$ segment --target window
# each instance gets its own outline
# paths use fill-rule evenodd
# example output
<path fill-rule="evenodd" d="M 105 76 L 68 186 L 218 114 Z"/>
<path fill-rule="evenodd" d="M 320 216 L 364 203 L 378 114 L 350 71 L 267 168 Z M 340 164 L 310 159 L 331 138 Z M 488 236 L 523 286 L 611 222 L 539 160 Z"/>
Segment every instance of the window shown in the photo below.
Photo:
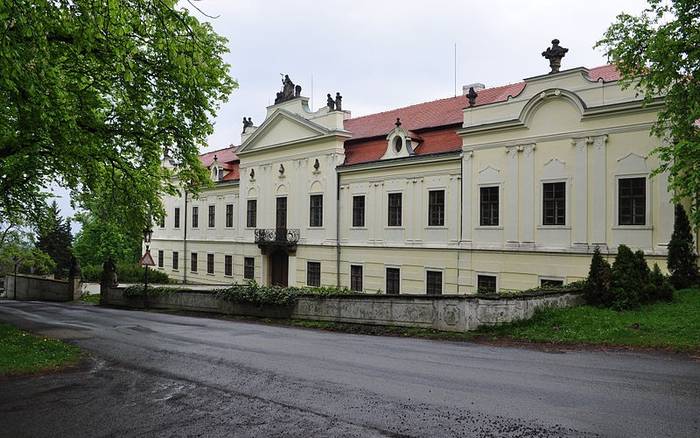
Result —
<path fill-rule="evenodd" d="M 307 264 L 307 285 L 312 286 L 319 287 L 321 284 L 320 280 L 321 268 L 320 262 L 313 262 L 309 261 Z"/>
<path fill-rule="evenodd" d="M 429 193 L 429 199 L 428 226 L 444 226 L 445 222 L 445 194 L 444 190 L 431 190 Z"/>
<path fill-rule="evenodd" d="M 544 278 L 540 279 L 540 286 L 543 287 L 559 287 L 563 286 L 564 282 L 563 280 L 559 279 L 547 279 Z"/>
<path fill-rule="evenodd" d="M 198 256 L 198 254 L 194 252 L 192 252 L 191 255 L 191 272 L 197 272 Z"/>
<path fill-rule="evenodd" d="M 178 207 L 177 206 L 174 210 L 174 228 L 179 228 L 180 226 L 180 208 Z"/>
<path fill-rule="evenodd" d="M 565 182 L 557 182 L 553 183 L 543 183 L 543 225 L 565 225 L 566 188 Z"/>
<path fill-rule="evenodd" d="M 323 195 L 310 195 L 310 227 L 321 227 L 323 224 Z"/>
<path fill-rule="evenodd" d="M 402 193 L 389 193 L 388 196 L 388 226 L 401 226 L 402 222 Z"/>
<path fill-rule="evenodd" d="M 398 295 L 400 292 L 400 268 L 386 268 L 386 294 L 393 295 Z"/>
<path fill-rule="evenodd" d="M 178 270 L 179 268 L 179 253 L 174 251 L 173 253 L 172 262 L 172 269 L 174 270 Z"/>
<path fill-rule="evenodd" d="M 360 195 L 358 196 L 353 196 L 352 224 L 353 227 L 365 227 L 365 196 Z"/>
<path fill-rule="evenodd" d="M 255 261 L 253 257 L 245 257 L 244 260 L 244 278 L 247 279 L 254 279 L 255 267 Z"/>
<path fill-rule="evenodd" d="M 426 295 L 442 295 L 442 271 L 426 271 Z"/>
<path fill-rule="evenodd" d="M 492 275 L 477 275 L 477 293 L 497 293 L 497 277 Z"/>
<path fill-rule="evenodd" d="M 214 274 L 214 264 L 215 260 L 214 258 L 214 254 L 207 254 L 207 274 Z"/>
<path fill-rule="evenodd" d="M 249 228 L 256 228 L 257 208 L 257 201 L 253 199 L 247 201 L 247 217 L 246 226 Z"/>
<path fill-rule="evenodd" d="M 227 276 L 232 276 L 233 274 L 233 264 L 232 257 L 231 255 L 227 255 L 225 256 L 224 265 L 224 275 Z"/>
<path fill-rule="evenodd" d="M 227 204 L 225 208 L 226 208 L 225 225 L 228 229 L 233 227 L 233 215 L 234 213 L 233 208 L 233 204 Z"/>
<path fill-rule="evenodd" d="M 351 265 L 350 280 L 350 287 L 352 291 L 361 292 L 363 291 L 363 266 L 359 265 Z"/>
<path fill-rule="evenodd" d="M 198 228 L 198 218 L 199 220 L 198 206 L 193 206 L 192 209 L 192 228 Z"/>
<path fill-rule="evenodd" d="M 164 251 L 162 250 L 158 250 L 158 267 L 161 268 L 164 266 Z"/>
<path fill-rule="evenodd" d="M 393 143 L 394 145 L 395 152 L 397 152 L 397 153 L 401 151 L 403 144 L 403 140 L 400 136 L 396 136 Z"/>
<path fill-rule="evenodd" d="M 499 186 L 493 187 L 480 187 L 480 226 L 499 226 Z"/>
<path fill-rule="evenodd" d="M 637 178 L 620 178 L 618 181 L 618 211 L 619 225 L 646 225 L 646 177 L 639 177 Z"/>
<path fill-rule="evenodd" d="M 208 208 L 208 227 L 210 228 L 214 228 L 215 226 L 215 206 L 213 205 L 209 205 Z"/>
<path fill-rule="evenodd" d="M 287 197 L 277 197 L 276 200 L 276 229 L 287 229 Z"/>
<path fill-rule="evenodd" d="M 165 217 L 161 217 L 159 220 L 159 227 L 161 228 L 165 228 Z"/>

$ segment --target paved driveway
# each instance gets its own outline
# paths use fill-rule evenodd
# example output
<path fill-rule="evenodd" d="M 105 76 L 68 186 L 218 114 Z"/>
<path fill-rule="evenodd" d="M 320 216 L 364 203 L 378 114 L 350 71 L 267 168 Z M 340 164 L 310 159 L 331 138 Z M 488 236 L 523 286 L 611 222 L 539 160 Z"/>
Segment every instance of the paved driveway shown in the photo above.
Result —
<path fill-rule="evenodd" d="M 67 436 L 433 436 L 589 436 L 700 437 L 700 363 L 670 356 L 614 352 L 546 352 L 472 344 L 343 334 L 232 321 L 110 309 L 80 305 L 0 301 L 0 319 L 33 331 L 67 339 L 94 353 L 94 358 L 82 370 L 56 375 L 0 381 L 0 436 L 16 437 Z"/>

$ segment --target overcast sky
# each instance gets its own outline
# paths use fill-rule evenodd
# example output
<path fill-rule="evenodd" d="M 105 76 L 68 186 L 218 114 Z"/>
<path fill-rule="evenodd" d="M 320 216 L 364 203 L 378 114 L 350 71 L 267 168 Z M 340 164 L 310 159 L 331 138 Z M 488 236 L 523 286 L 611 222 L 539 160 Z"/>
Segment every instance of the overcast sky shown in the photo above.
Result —
<path fill-rule="evenodd" d="M 194 3 L 209 15 L 219 17 L 212 20 L 193 10 L 198 19 L 210 21 L 217 32 L 229 40 L 230 53 L 225 56 L 239 87 L 222 107 L 216 120 L 215 133 L 209 139 L 208 150 L 240 143 L 241 118 L 250 115 L 257 126 L 263 120 L 266 106 L 272 103 L 281 85 L 280 73 L 289 74 L 291 79 L 302 87 L 302 95 L 313 98 L 313 109 L 324 106 L 326 93 L 339 91 L 343 96 L 343 107 L 358 116 L 455 95 L 455 42 L 457 46 L 456 79 L 459 93 L 463 84 L 480 82 L 492 87 L 520 81 L 524 78 L 549 72 L 548 61 L 540 55 L 554 37 L 569 49 L 561 68 L 593 67 L 607 63 L 602 52 L 591 48 L 621 11 L 638 14 L 647 4 L 642 0 L 588 1 L 462 1 L 452 0 L 409 1 L 365 0 L 343 1 L 200 0 Z"/>
<path fill-rule="evenodd" d="M 228 38 L 230 52 L 225 57 L 239 86 L 222 106 L 215 122 L 215 131 L 202 151 L 240 144 L 241 120 L 243 116 L 251 117 L 257 126 L 263 121 L 266 106 L 270 105 L 281 86 L 281 73 L 289 74 L 291 79 L 302 87 L 302 95 L 312 98 L 313 110 L 325 105 L 325 94 L 339 91 L 343 97 L 343 108 L 358 116 L 451 96 L 455 94 L 455 43 L 457 93 L 464 84 L 482 82 L 488 87 L 503 85 L 548 72 L 548 61 L 540 56 L 555 37 L 569 50 L 561 68 L 594 67 L 607 63 L 601 51 L 592 49 L 594 44 L 621 11 L 637 14 L 647 5 L 643 0 L 530 1 L 364 0 L 345 1 L 201 0 L 194 3 L 207 14 L 218 18 L 209 18 L 194 10 L 183 0 L 180 4 L 191 9 L 198 19 L 211 22 L 216 32 Z M 63 214 L 69 216 L 74 213 L 63 195 L 60 200 Z"/>

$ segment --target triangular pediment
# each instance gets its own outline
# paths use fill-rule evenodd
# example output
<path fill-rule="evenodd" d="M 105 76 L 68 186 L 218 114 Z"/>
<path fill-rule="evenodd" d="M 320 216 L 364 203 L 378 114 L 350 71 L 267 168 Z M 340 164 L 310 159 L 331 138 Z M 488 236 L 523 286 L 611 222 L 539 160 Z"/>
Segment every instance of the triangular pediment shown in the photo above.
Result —
<path fill-rule="evenodd" d="M 276 146 L 285 145 L 326 135 L 330 132 L 322 126 L 284 110 L 278 110 L 265 120 L 261 126 L 257 128 L 253 134 L 245 140 L 237 153 L 240 154 L 256 150 L 272 148 Z"/>

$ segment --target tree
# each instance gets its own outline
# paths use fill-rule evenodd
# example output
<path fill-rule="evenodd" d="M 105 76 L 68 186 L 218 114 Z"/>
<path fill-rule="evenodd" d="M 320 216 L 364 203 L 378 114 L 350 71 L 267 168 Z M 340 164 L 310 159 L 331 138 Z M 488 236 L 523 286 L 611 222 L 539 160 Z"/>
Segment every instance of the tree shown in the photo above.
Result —
<path fill-rule="evenodd" d="M 668 246 L 667 265 L 671 275 L 671 283 L 678 289 L 689 287 L 696 283 L 700 277 L 698 273 L 697 258 L 695 252 L 693 235 L 690 226 L 685 210 L 681 204 L 676 204 L 675 209 L 675 213 L 674 230 Z"/>
<path fill-rule="evenodd" d="M 115 221 L 103 218 L 93 213 L 87 212 L 77 215 L 77 219 L 82 225 L 81 231 L 77 234 L 74 245 L 74 253 L 82 267 L 95 266 L 101 268 L 103 262 L 110 257 L 117 263 L 136 263 L 140 257 L 142 235 L 140 229 L 131 229 L 129 234 L 120 228 Z"/>
<path fill-rule="evenodd" d="M 208 183 L 207 174 L 198 160 L 198 148 L 213 131 L 212 121 L 220 102 L 224 101 L 236 85 L 221 57 L 227 51 L 225 39 L 217 35 L 208 23 L 201 23 L 186 10 L 176 6 L 176 0 L 89 0 L 16 0 L 0 3 L 0 223 L 12 215 L 26 216 L 41 206 L 45 188 L 53 181 L 69 189 L 74 200 L 80 207 L 97 191 L 114 193 L 114 201 L 128 206 L 132 213 L 118 226 L 140 229 L 162 213 L 161 194 L 175 192 L 173 177 L 191 192 Z M 166 147 L 175 163 L 174 169 L 163 169 L 160 163 Z"/>
<path fill-rule="evenodd" d="M 682 200 L 690 201 L 690 216 L 696 228 L 700 226 L 700 130 L 697 122 L 700 118 L 700 25 L 700 3 L 696 0 L 649 0 L 649 6 L 637 17 L 622 12 L 608 29 L 595 47 L 603 47 L 608 57 L 620 72 L 625 87 L 632 86 L 642 94 L 647 105 L 664 96 L 663 104 L 651 133 L 661 138 L 665 141 L 656 151 L 661 163 L 656 173 L 668 172 L 670 186 L 674 193 L 676 203 Z"/>
<path fill-rule="evenodd" d="M 49 255 L 37 248 L 31 238 L 28 234 L 18 229 L 14 229 L 9 231 L 4 235 L 4 239 L 0 246 L 0 276 L 14 272 L 15 266 L 15 262 L 17 262 L 17 272 L 27 274 L 45 275 L 54 272 L 56 265 Z"/>
<path fill-rule="evenodd" d="M 584 296 L 587 303 L 596 306 L 609 306 L 611 302 L 611 288 L 612 276 L 610 264 L 602 257 L 599 247 L 595 246 L 589 270 L 589 274 L 584 289 Z"/>
<path fill-rule="evenodd" d="M 45 218 L 38 224 L 36 232 L 36 247 L 43 252 L 49 255 L 55 264 L 54 275 L 58 278 L 62 278 L 66 277 L 71 265 L 72 250 L 71 249 L 73 239 L 70 228 L 70 221 L 62 219 L 56 200 L 49 207 Z"/>

